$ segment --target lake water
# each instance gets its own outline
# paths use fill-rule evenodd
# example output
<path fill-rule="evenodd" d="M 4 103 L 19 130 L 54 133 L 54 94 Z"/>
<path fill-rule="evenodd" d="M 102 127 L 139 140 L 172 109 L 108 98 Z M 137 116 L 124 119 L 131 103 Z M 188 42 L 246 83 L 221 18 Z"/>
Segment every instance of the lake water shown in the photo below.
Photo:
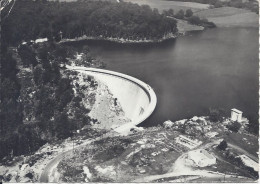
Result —
<path fill-rule="evenodd" d="M 142 126 L 153 126 L 162 123 L 167 120 L 177 120 L 192 117 L 196 115 L 207 115 L 209 107 L 216 108 L 224 108 L 229 115 L 231 108 L 236 108 L 244 112 L 246 117 L 257 121 L 258 117 L 258 56 L 258 29 L 250 28 L 216 28 L 200 32 L 194 32 L 182 37 L 154 44 L 121 44 L 104 41 L 85 41 L 72 44 L 80 47 L 84 45 L 89 46 L 93 55 L 99 58 L 107 64 L 107 69 L 124 73 L 140 79 L 147 83 L 156 91 L 158 102 L 155 112 Z"/>

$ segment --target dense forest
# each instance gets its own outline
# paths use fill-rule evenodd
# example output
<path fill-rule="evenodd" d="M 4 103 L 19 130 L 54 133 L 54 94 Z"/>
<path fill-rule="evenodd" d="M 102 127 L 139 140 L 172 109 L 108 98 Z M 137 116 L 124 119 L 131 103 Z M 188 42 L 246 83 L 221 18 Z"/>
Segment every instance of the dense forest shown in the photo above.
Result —
<path fill-rule="evenodd" d="M 45 37 L 58 40 L 62 38 L 71 38 L 80 37 L 84 35 L 93 37 L 116 38 L 121 38 L 135 40 L 151 39 L 154 40 L 160 39 L 170 33 L 177 33 L 176 21 L 172 19 L 169 19 L 159 13 L 157 9 L 152 9 L 146 5 L 140 6 L 136 4 L 122 2 L 118 3 L 105 1 L 89 1 L 67 2 L 57 2 L 41 0 L 34 1 L 30 0 L 18 0 L 12 10 L 12 12 L 3 24 L 2 29 L 6 39 L 13 44 L 19 43 L 23 40 L 27 41 Z"/>
<path fill-rule="evenodd" d="M 0 151 L 0 159 L 7 157 L 3 161 L 13 156 L 32 153 L 45 143 L 66 138 L 72 135 L 75 130 L 96 121 L 88 116 L 90 109 L 86 109 L 81 102 L 84 95 L 82 92 L 86 93 L 87 88 L 81 89 L 81 85 L 73 86 L 71 77 L 77 74 L 64 70 L 60 65 L 69 63 L 68 58 L 74 58 L 77 51 L 68 46 L 60 45 L 52 41 L 38 44 L 30 42 L 13 47 L 10 41 L 6 39 L 5 34 L 1 34 L 1 44 L 0 77 L 1 81 L 0 86 Z M 84 54 L 84 62 L 79 63 L 85 67 L 98 61 L 91 57 L 88 47 L 81 50 Z M 96 84 L 91 77 L 86 83 L 91 87 L 95 88 Z M 75 95 L 72 88 L 78 90 L 77 95 Z M 103 66 L 99 62 L 97 66 Z"/>
<path fill-rule="evenodd" d="M 54 43 L 46 43 L 44 44 L 22 44 L 16 49 L 12 47 L 1 53 L 1 84 L 0 91 L 1 95 L 0 116 L 0 146 L 1 150 L 0 155 L 1 160 L 5 156 L 18 155 L 32 153 L 45 143 L 69 137 L 77 129 L 96 121 L 88 116 L 90 109 L 86 109 L 81 102 L 84 95 L 82 92 L 77 95 L 74 94 L 73 87 L 85 93 L 87 89 L 82 90 L 79 86 L 73 86 L 71 76 L 76 75 L 62 69 L 59 65 L 68 63 L 67 58 L 76 53 L 69 47 L 62 45 L 58 45 Z M 96 85 L 90 77 L 88 84 L 93 87 Z M 85 63 L 90 63 L 95 60 L 89 56 Z M 85 49 L 86 53 L 89 50 Z"/>

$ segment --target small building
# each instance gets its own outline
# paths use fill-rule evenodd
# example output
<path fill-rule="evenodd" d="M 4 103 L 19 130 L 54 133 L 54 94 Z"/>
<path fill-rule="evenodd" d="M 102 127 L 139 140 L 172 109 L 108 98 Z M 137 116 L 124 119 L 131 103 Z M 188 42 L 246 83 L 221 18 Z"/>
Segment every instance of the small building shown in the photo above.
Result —
<path fill-rule="evenodd" d="M 212 138 L 216 136 L 217 135 L 219 134 L 216 132 L 209 132 L 204 135 L 207 137 Z"/>
<path fill-rule="evenodd" d="M 242 122 L 242 114 L 243 112 L 237 109 L 233 108 L 232 110 L 231 108 L 231 120 L 233 121 Z"/>
<path fill-rule="evenodd" d="M 198 167 L 203 167 L 210 166 L 216 164 L 216 158 L 205 150 L 203 149 L 197 149 L 199 150 L 195 150 L 188 152 L 188 159 L 192 161 L 193 162 L 192 165 Z"/>
<path fill-rule="evenodd" d="M 35 42 L 36 43 L 40 43 L 47 42 L 49 40 L 46 38 L 38 38 L 40 39 L 36 39 Z"/>
<path fill-rule="evenodd" d="M 189 148 L 190 149 L 192 149 L 202 144 L 202 142 L 195 139 L 193 139 L 193 140 L 185 136 L 181 135 L 180 135 L 176 138 L 175 139 L 176 143 L 178 143 Z"/>

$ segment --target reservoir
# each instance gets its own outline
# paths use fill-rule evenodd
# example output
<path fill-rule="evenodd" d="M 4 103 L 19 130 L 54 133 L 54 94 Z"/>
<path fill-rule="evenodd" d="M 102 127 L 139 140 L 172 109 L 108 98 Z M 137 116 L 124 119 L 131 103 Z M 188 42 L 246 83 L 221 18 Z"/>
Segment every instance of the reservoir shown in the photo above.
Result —
<path fill-rule="evenodd" d="M 90 47 L 91 53 L 106 64 L 106 69 L 123 73 L 137 78 L 149 84 L 154 90 L 157 96 L 157 105 L 153 115 L 141 126 L 154 126 L 168 120 L 174 121 L 195 116 L 208 115 L 209 108 L 222 108 L 227 111 L 227 115 L 230 116 L 230 109 L 236 108 L 244 112 L 243 115 L 253 121 L 258 121 L 258 86 L 259 88 L 258 75 L 259 68 L 258 61 L 258 28 L 216 28 L 207 30 L 200 32 L 191 32 L 184 36 L 158 43 L 132 44 L 122 44 L 105 41 L 83 41 L 68 44 L 81 48 L 86 45 Z"/>

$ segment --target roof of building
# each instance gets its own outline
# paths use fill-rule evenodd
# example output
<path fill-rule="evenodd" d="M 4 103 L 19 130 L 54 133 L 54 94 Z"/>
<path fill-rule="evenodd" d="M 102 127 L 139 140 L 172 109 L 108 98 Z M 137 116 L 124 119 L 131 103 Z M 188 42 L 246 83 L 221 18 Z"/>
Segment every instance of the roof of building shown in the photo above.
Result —
<path fill-rule="evenodd" d="M 230 110 L 233 111 L 239 114 L 242 114 L 243 112 L 237 109 L 234 108 Z"/>
<path fill-rule="evenodd" d="M 193 160 L 195 164 L 203 167 L 206 166 L 210 165 L 215 164 L 216 160 L 216 158 L 205 150 L 203 149 L 196 149 L 198 150 L 194 150 L 189 152 L 188 153 L 189 158 Z"/>
<path fill-rule="evenodd" d="M 40 43 L 48 41 L 48 39 L 46 38 L 38 38 L 40 39 L 36 39 L 35 42 L 36 43 Z"/>

